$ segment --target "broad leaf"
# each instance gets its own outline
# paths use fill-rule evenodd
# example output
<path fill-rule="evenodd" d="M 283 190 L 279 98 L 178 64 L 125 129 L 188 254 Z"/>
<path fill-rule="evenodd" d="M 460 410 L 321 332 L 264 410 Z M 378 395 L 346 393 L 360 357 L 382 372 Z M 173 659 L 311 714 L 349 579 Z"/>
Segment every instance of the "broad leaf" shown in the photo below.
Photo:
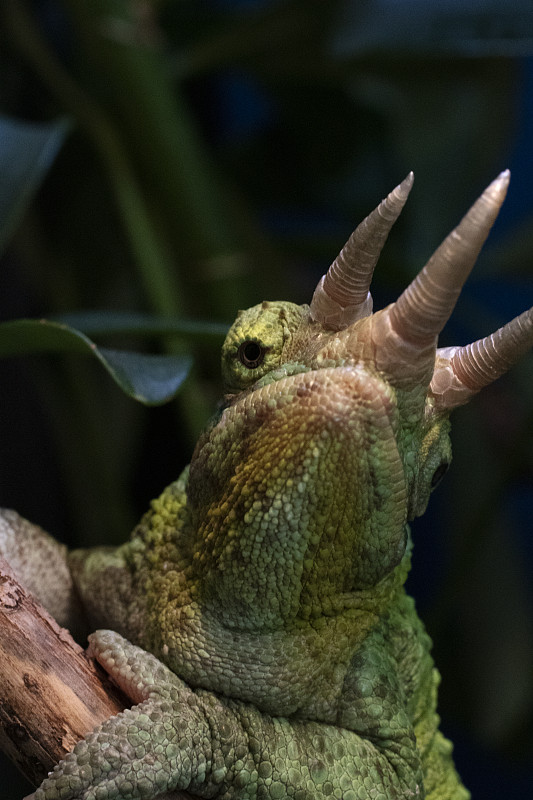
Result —
<path fill-rule="evenodd" d="M 167 318 L 146 313 L 137 312 L 96 310 L 64 313 L 52 319 L 93 336 L 126 335 L 165 335 L 170 334 L 181 338 L 199 340 L 205 338 L 214 339 L 222 339 L 227 333 L 228 325 L 222 323 L 174 318 Z"/>
<path fill-rule="evenodd" d="M 51 123 L 26 123 L 0 116 L 0 254 L 3 252 L 21 217 L 39 188 L 71 125 L 65 118 Z"/>
<path fill-rule="evenodd" d="M 68 352 L 94 355 L 127 395 L 147 405 L 156 405 L 165 403 L 175 396 L 190 370 L 191 357 L 183 355 L 150 355 L 109 349 L 99 347 L 81 332 L 60 323 L 43 320 L 15 320 L 0 324 L 0 357 L 9 357 L 41 352 Z"/>

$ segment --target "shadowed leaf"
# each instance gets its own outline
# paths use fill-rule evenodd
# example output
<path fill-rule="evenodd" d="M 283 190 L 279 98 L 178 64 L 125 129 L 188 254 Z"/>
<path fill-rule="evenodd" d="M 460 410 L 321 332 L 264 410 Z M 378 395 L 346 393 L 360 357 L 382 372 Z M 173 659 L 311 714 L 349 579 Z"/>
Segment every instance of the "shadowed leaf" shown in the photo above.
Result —
<path fill-rule="evenodd" d="M 0 357 L 16 356 L 42 352 L 66 352 L 90 354 L 96 357 L 123 391 L 129 396 L 147 405 L 156 405 L 165 403 L 175 396 L 188 374 L 191 364 L 191 357 L 184 355 L 150 355 L 109 349 L 99 347 L 81 332 L 62 324 L 45 320 L 16 320 L 0 324 Z"/>
<path fill-rule="evenodd" d="M 106 336 L 118 334 L 125 335 L 175 335 L 181 338 L 199 340 L 203 338 L 216 339 L 224 339 L 229 326 L 223 323 L 164 317 L 139 312 L 103 311 L 86 311 L 65 313 L 53 318 L 54 320 L 94 336 Z"/>
<path fill-rule="evenodd" d="M 0 116 L 0 254 L 4 250 L 22 215 L 40 186 L 60 147 L 70 127 L 69 121 L 64 118 L 51 123 L 25 123 Z"/>

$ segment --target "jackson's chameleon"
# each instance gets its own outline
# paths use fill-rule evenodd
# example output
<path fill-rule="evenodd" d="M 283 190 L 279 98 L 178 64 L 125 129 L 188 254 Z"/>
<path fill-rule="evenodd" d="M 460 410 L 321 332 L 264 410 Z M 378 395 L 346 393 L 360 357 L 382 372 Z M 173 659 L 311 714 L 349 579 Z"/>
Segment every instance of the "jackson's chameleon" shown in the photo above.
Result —
<path fill-rule="evenodd" d="M 378 256 L 412 186 L 411 174 L 360 224 L 317 287 L 310 306 L 268 301 L 240 313 L 225 339 L 221 360 L 227 396 L 197 444 L 190 467 L 154 501 L 127 543 L 117 549 L 78 550 L 67 556 L 61 546 L 12 512 L 4 512 L 0 532 L 3 551 L 28 584 L 63 624 L 77 624 L 72 610 L 75 585 L 93 627 L 106 627 L 92 635 L 92 652 L 138 705 L 111 719 L 78 744 L 35 793 L 34 800 L 120 800 L 155 797 L 178 788 L 204 798 L 266 798 L 377 800 L 409 797 L 462 800 L 469 797 L 453 766 L 450 743 L 440 733 L 435 701 L 439 677 L 431 659 L 429 639 L 404 588 L 411 558 L 410 520 L 424 512 L 430 492 L 450 464 L 449 412 L 507 369 L 533 342 L 533 311 L 527 311 L 494 334 L 467 347 L 437 349 L 437 340 L 503 201 L 510 176 L 505 171 L 488 188 L 396 302 L 373 315 L 369 284 Z"/>

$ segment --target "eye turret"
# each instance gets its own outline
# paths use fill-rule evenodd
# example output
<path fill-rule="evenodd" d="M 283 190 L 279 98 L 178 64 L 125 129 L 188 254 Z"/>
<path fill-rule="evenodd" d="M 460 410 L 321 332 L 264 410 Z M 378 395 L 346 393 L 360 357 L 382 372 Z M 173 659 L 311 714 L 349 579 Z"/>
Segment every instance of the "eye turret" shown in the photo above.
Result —
<path fill-rule="evenodd" d="M 250 338 L 245 340 L 240 344 L 237 352 L 240 363 L 248 369 L 255 369 L 261 365 L 265 358 L 268 348 L 263 345 L 255 339 Z"/>
<path fill-rule="evenodd" d="M 440 465 L 436 468 L 431 478 L 430 487 L 432 491 L 441 481 L 444 476 L 448 470 L 449 466 L 449 461 L 442 461 Z"/>
<path fill-rule="evenodd" d="M 222 349 L 222 371 L 226 392 L 234 394 L 247 389 L 263 377 L 280 366 L 286 356 L 288 343 L 292 340 L 293 335 L 307 315 L 307 307 L 287 302 L 266 301 L 240 313 L 228 333 Z"/>

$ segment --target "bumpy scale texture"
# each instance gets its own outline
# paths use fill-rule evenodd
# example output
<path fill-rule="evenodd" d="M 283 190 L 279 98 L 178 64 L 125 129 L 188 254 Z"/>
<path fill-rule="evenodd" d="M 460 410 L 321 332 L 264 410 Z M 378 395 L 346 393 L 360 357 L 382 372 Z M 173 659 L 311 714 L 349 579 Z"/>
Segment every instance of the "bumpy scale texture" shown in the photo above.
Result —
<path fill-rule="evenodd" d="M 361 309 L 349 298 L 337 316 L 342 323 L 329 324 L 333 300 L 326 300 L 328 319 L 321 321 L 315 307 L 268 301 L 239 314 L 222 347 L 222 369 L 227 392 L 223 405 L 199 440 L 189 469 L 156 500 L 127 543 L 119 548 L 74 552 L 69 556 L 45 534 L 8 511 L 0 519 L 0 547 L 63 624 L 80 624 L 66 608 L 72 584 L 57 599 L 49 578 L 61 570 L 62 582 L 74 581 L 92 629 L 105 627 L 91 636 L 92 652 L 136 705 L 102 724 L 59 764 L 34 794 L 35 800 L 149 800 L 180 789 L 202 798 L 382 800 L 411 797 L 435 800 L 468 800 L 452 762 L 450 743 L 439 733 L 436 700 L 439 678 L 430 656 L 430 641 L 404 588 L 412 551 L 408 521 L 424 511 L 430 492 L 450 460 L 448 410 L 429 387 L 437 360 L 436 333 L 424 339 L 418 317 L 416 335 L 402 330 L 406 323 L 394 306 L 370 315 L 371 301 L 365 297 Z M 31 544 L 36 562 L 45 557 L 51 566 L 46 572 L 31 567 L 23 543 Z M 373 218 L 364 231 L 382 222 Z"/>

